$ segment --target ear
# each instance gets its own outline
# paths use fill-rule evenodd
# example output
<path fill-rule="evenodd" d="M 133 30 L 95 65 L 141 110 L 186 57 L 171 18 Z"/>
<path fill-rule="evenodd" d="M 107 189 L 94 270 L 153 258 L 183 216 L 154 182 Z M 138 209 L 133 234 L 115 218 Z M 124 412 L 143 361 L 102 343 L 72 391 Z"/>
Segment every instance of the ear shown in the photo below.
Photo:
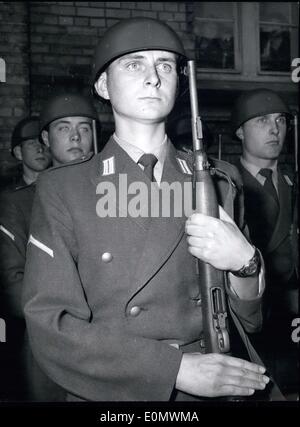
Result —
<path fill-rule="evenodd" d="M 98 95 L 107 100 L 110 99 L 107 87 L 107 72 L 103 72 L 95 83 L 94 86 L 95 89 Z"/>
<path fill-rule="evenodd" d="M 45 145 L 49 148 L 50 146 L 49 139 L 49 135 L 48 131 L 44 130 L 43 130 L 41 134 L 41 137 Z"/>
<path fill-rule="evenodd" d="M 243 141 L 244 137 L 244 133 L 242 127 L 239 127 L 236 132 L 237 137 Z"/>
<path fill-rule="evenodd" d="M 22 154 L 21 145 L 16 145 L 18 146 L 14 147 L 13 152 L 15 157 L 20 161 L 24 160 L 23 159 Z"/>

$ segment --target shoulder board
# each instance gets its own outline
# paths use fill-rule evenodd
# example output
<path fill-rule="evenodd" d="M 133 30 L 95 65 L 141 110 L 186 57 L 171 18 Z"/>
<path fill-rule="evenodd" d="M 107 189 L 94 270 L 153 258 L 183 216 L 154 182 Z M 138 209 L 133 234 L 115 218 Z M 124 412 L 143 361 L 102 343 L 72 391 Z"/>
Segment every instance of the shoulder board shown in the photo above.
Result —
<path fill-rule="evenodd" d="M 209 161 L 213 167 L 217 168 L 221 170 L 230 177 L 230 178 L 237 187 L 240 188 L 242 187 L 242 179 L 240 174 L 236 166 L 228 162 L 214 158 L 209 158 Z"/>
<path fill-rule="evenodd" d="M 176 153 L 178 157 L 181 157 L 187 161 L 192 164 L 193 162 L 193 151 L 189 149 L 185 149 L 181 150 L 176 149 Z"/>
<path fill-rule="evenodd" d="M 242 186 L 242 179 L 238 170 L 236 166 L 223 160 L 221 160 L 214 158 L 209 157 L 208 160 L 211 167 L 215 168 L 220 170 L 229 177 L 232 183 L 239 188 L 243 187 Z M 193 151 L 191 150 L 177 150 L 177 155 L 185 159 L 192 169 L 193 167 Z"/>
<path fill-rule="evenodd" d="M 79 159 L 56 166 L 53 166 L 43 171 L 43 175 L 47 173 L 49 173 L 55 170 L 64 168 L 80 164 L 84 163 L 90 160 L 94 155 L 94 153 L 91 153 Z"/>

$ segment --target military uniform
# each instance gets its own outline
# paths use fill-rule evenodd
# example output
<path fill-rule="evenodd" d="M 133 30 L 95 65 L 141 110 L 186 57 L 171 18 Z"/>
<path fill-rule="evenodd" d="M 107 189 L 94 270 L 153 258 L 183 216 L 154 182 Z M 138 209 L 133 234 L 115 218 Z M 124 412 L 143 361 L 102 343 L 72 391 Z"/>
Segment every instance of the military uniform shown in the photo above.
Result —
<path fill-rule="evenodd" d="M 298 374 L 297 345 L 291 341 L 291 321 L 298 313 L 298 253 L 296 213 L 294 182 L 292 175 L 282 171 L 278 167 L 278 188 L 279 212 L 275 227 L 271 226 L 271 218 L 274 201 L 272 197 L 257 180 L 240 162 L 238 166 L 243 180 L 245 199 L 245 218 L 249 228 L 251 240 L 261 251 L 265 261 L 267 286 L 265 294 L 264 305 L 266 313 L 263 334 L 257 338 L 258 347 L 267 365 L 283 389 L 297 389 Z"/>
<path fill-rule="evenodd" d="M 21 175 L 14 179 L 8 184 L 1 189 L 1 195 L 2 193 L 6 194 L 14 191 L 27 186 L 28 185 L 24 180 L 23 176 Z"/>
<path fill-rule="evenodd" d="M 1 385 L 2 395 L 4 399 L 25 399 L 26 391 L 24 372 L 24 363 L 23 346 L 25 334 L 25 322 L 21 304 L 22 285 L 25 263 L 26 246 L 32 205 L 34 193 L 34 186 L 32 185 L 11 192 L 3 193 L 1 197 L 0 222 L 0 292 L 1 316 L 5 319 L 7 327 L 7 341 L 1 348 L 1 364 L 2 378 Z"/>
<path fill-rule="evenodd" d="M 26 248 L 28 236 L 31 212 L 35 189 L 35 184 L 21 187 L 14 191 L 2 194 L 1 200 L 0 223 L 0 246 L 1 262 L 0 269 L 1 293 L 5 302 L 5 306 L 1 309 L 17 318 L 23 318 L 23 312 L 21 306 L 21 293 L 25 262 Z"/>
<path fill-rule="evenodd" d="M 127 216 L 118 196 L 113 201 L 116 211 L 116 217 L 99 217 L 99 202 L 103 196 L 101 186 L 105 182 L 120 191 L 120 174 L 126 174 L 128 186 L 139 181 L 149 188 L 150 182 L 141 169 L 111 137 L 101 153 L 77 165 L 67 165 L 45 172 L 39 179 L 32 219 L 25 276 L 24 298 L 26 319 L 32 348 L 36 358 L 47 374 L 68 392 L 68 400 L 115 401 L 158 401 L 194 399 L 183 393 L 174 393 L 174 387 L 183 351 L 203 351 L 201 300 L 196 274 L 195 258 L 188 253 L 185 232 L 185 216 L 155 217 Z M 231 177 L 228 182 L 223 176 L 216 177 L 219 201 L 244 231 L 243 215 L 239 176 L 234 167 L 221 161 L 220 165 Z M 230 304 L 247 331 L 254 332 L 261 326 L 261 296 L 247 301 L 238 298 L 227 285 Z M 185 153 L 177 153 L 170 143 L 163 170 L 162 183 L 191 182 L 191 160 Z"/>
<path fill-rule="evenodd" d="M 34 360 L 28 344 L 28 338 L 26 334 L 24 316 L 21 298 L 22 294 L 24 271 L 31 213 L 35 190 L 35 184 L 21 187 L 14 191 L 5 193 L 1 195 L 0 226 L 0 292 L 1 316 L 5 318 L 7 329 L 7 340 L 2 353 L 2 364 L 4 381 L 2 381 L 3 387 L 2 393 L 4 398 L 22 400 L 55 400 L 55 392 L 56 386 L 42 373 Z"/>

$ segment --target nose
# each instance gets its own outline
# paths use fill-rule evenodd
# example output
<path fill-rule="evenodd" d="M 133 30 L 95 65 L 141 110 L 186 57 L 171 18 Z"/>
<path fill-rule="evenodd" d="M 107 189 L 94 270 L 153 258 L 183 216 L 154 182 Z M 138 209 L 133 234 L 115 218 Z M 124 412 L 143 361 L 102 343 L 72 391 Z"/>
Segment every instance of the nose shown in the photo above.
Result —
<path fill-rule="evenodd" d="M 278 135 L 279 131 L 279 125 L 277 121 L 277 119 L 273 119 L 271 122 L 271 127 L 270 129 L 271 133 Z"/>
<path fill-rule="evenodd" d="M 80 135 L 77 129 L 75 128 L 73 128 L 71 134 L 70 133 L 70 138 L 72 142 L 80 142 Z"/>
<path fill-rule="evenodd" d="M 38 153 L 42 153 L 44 150 L 43 145 L 40 143 L 38 143 L 36 149 L 37 147 L 37 151 Z"/>
<path fill-rule="evenodd" d="M 160 87 L 161 82 L 157 70 L 155 66 L 151 66 L 147 71 L 147 74 L 145 78 L 145 85 L 147 86 Z"/>

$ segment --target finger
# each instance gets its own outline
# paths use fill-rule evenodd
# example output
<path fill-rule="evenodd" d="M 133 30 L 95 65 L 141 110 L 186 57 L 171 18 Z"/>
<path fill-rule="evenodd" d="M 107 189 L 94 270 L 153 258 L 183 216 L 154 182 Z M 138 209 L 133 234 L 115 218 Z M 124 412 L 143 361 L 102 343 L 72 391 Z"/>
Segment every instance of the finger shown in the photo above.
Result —
<path fill-rule="evenodd" d="M 263 390 L 266 386 L 270 379 L 266 376 L 257 374 L 251 378 L 250 378 L 248 374 L 245 375 L 241 370 L 238 375 L 224 375 L 222 379 L 222 382 L 227 385 L 232 385 L 240 387 L 249 388 L 253 388 L 259 390 Z"/>
<path fill-rule="evenodd" d="M 224 361 L 225 364 L 241 368 L 250 370 L 254 372 L 261 373 L 265 373 L 266 369 L 264 366 L 254 363 L 238 358 L 230 356 L 226 356 Z"/>
<path fill-rule="evenodd" d="M 187 222 L 188 224 L 201 226 L 201 225 L 205 226 L 208 222 L 213 222 L 218 220 L 218 219 L 204 214 L 198 213 L 194 213 L 188 218 Z"/>
<path fill-rule="evenodd" d="M 195 237 L 199 237 L 214 238 L 214 233 L 211 231 L 205 226 L 191 225 L 187 225 L 186 228 L 186 234 L 191 235 Z"/>
<path fill-rule="evenodd" d="M 269 377 L 263 374 L 254 372 L 250 370 L 244 368 L 244 369 L 233 367 L 227 367 L 226 370 L 226 375 L 228 378 L 235 377 L 233 380 L 234 382 L 236 379 L 236 377 L 247 379 L 255 381 L 259 383 L 263 383 L 267 384 L 270 380 Z"/>
<path fill-rule="evenodd" d="M 252 395 L 255 393 L 255 389 L 251 388 L 246 388 L 235 386 L 230 386 L 226 385 L 220 387 L 218 396 L 247 396 Z"/>
<path fill-rule="evenodd" d="M 193 247 L 196 249 L 205 250 L 209 251 L 215 248 L 213 241 L 213 239 L 211 239 L 203 237 L 200 238 L 200 237 L 189 236 L 188 235 L 187 240 L 188 245 Z"/>

